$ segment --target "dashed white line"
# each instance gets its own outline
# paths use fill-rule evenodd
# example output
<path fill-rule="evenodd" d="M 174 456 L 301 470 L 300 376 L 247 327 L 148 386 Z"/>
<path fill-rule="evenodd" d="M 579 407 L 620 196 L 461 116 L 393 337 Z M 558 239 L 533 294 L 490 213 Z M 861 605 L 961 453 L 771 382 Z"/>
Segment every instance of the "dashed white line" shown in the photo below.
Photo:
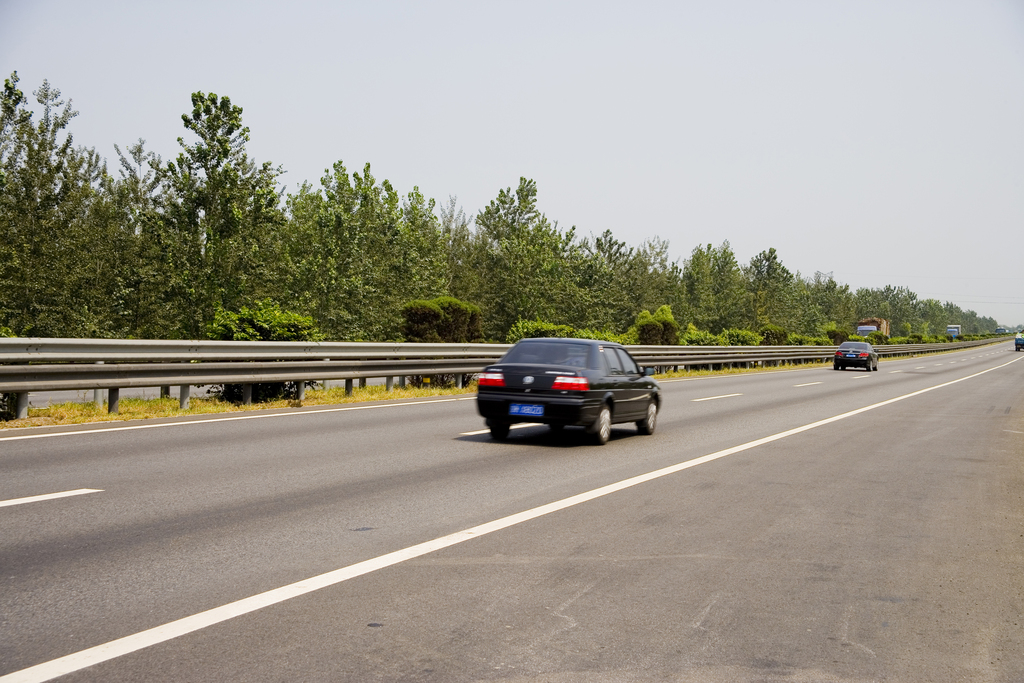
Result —
<path fill-rule="evenodd" d="M 509 429 L 517 429 L 531 427 L 542 426 L 542 423 L 522 423 L 510 425 Z M 479 430 L 461 433 L 460 436 L 470 436 L 486 434 L 490 432 L 489 428 L 488 429 Z"/>
<path fill-rule="evenodd" d="M 801 384 L 793 385 L 795 387 L 803 387 L 807 386 L 818 385 L 824 383 L 819 381 L 820 382 L 813 382 Z"/>
<path fill-rule="evenodd" d="M 719 399 L 731 397 L 742 396 L 742 393 L 735 393 L 731 394 L 715 396 L 693 399 L 692 398 L 691 402 L 699 402 Z"/>
<path fill-rule="evenodd" d="M 98 492 L 103 492 L 99 489 L 78 489 L 67 491 L 40 495 L 0 501 L 0 507 L 10 506 L 74 496 Z"/>
<path fill-rule="evenodd" d="M 889 374 L 894 374 L 902 372 L 901 370 L 892 370 L 894 371 L 890 371 Z"/>

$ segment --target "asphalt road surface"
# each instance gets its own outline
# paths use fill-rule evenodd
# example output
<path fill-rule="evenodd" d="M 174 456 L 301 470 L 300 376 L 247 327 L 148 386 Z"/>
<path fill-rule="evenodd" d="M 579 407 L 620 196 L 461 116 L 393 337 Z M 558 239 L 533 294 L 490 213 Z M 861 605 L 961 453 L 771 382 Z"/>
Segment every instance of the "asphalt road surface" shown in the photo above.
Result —
<path fill-rule="evenodd" d="M 0 681 L 543 681 L 553 683 L 640 681 L 1023 681 L 1024 668 L 1024 356 L 1003 345 L 881 363 L 879 372 L 811 369 L 663 382 L 664 403 L 655 435 L 639 436 L 632 425 L 618 425 L 606 447 L 587 445 L 576 428 L 554 433 L 539 425 L 514 430 L 506 443 L 491 442 L 470 397 L 0 432 Z"/>

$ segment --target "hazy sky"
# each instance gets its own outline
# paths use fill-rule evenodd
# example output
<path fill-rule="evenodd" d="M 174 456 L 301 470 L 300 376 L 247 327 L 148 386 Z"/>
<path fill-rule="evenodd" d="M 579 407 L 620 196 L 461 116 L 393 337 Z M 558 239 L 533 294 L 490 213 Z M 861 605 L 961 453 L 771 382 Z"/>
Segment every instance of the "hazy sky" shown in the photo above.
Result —
<path fill-rule="evenodd" d="M 351 171 L 370 161 L 376 178 L 388 178 L 403 195 L 415 185 L 440 203 L 454 195 L 471 216 L 522 175 L 538 181 L 540 209 L 550 218 L 585 235 L 611 231 L 634 246 L 655 235 L 670 241 L 674 258 L 685 259 L 697 244 L 730 242 L 742 264 L 761 251 L 775 246 L 786 266 L 805 275 L 826 271 L 853 288 L 907 285 L 921 297 L 950 300 L 1008 325 L 1024 321 L 1024 0 L 884 1 L 522 2 L 106 2 L 0 0 L 0 73 L 18 70 L 26 94 L 47 78 L 81 111 L 71 128 L 77 142 L 116 160 L 113 144 L 125 146 L 140 138 L 164 158 L 174 155 L 193 90 L 229 95 L 252 131 L 251 156 L 284 166 L 289 192 L 305 180 L 316 184 L 326 168 L 341 159 Z"/>

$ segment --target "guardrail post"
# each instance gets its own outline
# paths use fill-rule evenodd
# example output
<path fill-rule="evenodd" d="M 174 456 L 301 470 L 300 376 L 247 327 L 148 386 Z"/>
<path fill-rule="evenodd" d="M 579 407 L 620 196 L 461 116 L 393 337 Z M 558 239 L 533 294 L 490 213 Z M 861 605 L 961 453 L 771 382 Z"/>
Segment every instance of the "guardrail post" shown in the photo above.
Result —
<path fill-rule="evenodd" d="M 248 383 L 242 385 L 242 403 L 246 405 L 252 404 L 252 391 L 253 385 Z"/>
<path fill-rule="evenodd" d="M 345 396 L 351 396 L 353 392 L 353 379 L 345 379 Z"/>
<path fill-rule="evenodd" d="M 16 410 L 16 419 L 27 419 L 28 415 L 29 399 L 29 392 L 19 392 L 15 394 Z"/>
<path fill-rule="evenodd" d="M 94 404 L 97 409 L 101 409 L 103 405 L 103 400 L 102 389 L 96 388 L 93 392 L 93 400 Z M 101 365 L 105 363 L 102 361 L 98 361 L 94 364 Z"/>
<path fill-rule="evenodd" d="M 305 380 L 301 379 L 297 381 L 296 393 L 297 399 L 300 402 L 304 400 L 305 396 Z"/>
<path fill-rule="evenodd" d="M 324 379 L 322 383 L 323 385 L 323 390 L 326 391 L 330 389 L 331 388 L 330 381 L 329 379 Z M 325 358 L 323 359 L 326 363 L 330 361 L 330 358 Z"/>
<path fill-rule="evenodd" d="M 456 384 L 457 388 L 462 389 L 464 386 L 464 377 L 466 377 L 462 374 L 457 374 L 456 377 Z"/>
<path fill-rule="evenodd" d="M 115 414 L 119 412 L 119 388 L 110 388 L 108 391 L 108 413 Z"/>
<path fill-rule="evenodd" d="M 165 385 L 160 387 L 160 397 L 161 399 L 165 398 L 169 398 L 170 396 L 171 389 L 169 385 Z"/>
<path fill-rule="evenodd" d="M 190 399 L 190 385 L 181 385 L 179 393 L 179 408 L 186 411 L 189 407 Z"/>
<path fill-rule="evenodd" d="M 391 392 L 394 386 L 394 376 L 386 376 L 385 381 L 386 391 Z"/>
<path fill-rule="evenodd" d="M 407 384 L 407 377 L 403 375 L 399 377 L 399 387 L 402 388 L 406 388 Z"/>

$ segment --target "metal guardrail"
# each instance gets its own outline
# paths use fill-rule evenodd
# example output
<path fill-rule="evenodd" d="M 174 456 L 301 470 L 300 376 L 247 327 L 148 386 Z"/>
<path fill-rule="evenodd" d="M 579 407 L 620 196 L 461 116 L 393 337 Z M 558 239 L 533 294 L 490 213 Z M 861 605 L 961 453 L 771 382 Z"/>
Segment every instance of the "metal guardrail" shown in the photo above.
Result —
<path fill-rule="evenodd" d="M 466 377 L 497 361 L 512 346 L 505 344 L 434 344 L 322 342 L 248 342 L 18 338 L 0 338 L 0 392 L 17 394 L 17 415 L 27 417 L 28 393 L 55 390 L 108 390 L 108 410 L 116 413 L 120 388 L 161 386 L 169 396 L 169 386 L 180 386 L 180 407 L 187 408 L 190 386 L 232 383 L 251 389 L 253 383 L 297 381 L 301 399 L 305 381 L 346 380 L 346 392 L 351 393 L 353 380 L 384 377 L 389 390 L 397 376 L 402 385 L 406 376 L 454 374 L 460 387 Z M 675 367 L 824 361 L 834 356 L 836 346 L 768 346 L 746 347 L 688 346 L 633 346 L 628 349 L 641 366 Z M 883 357 L 972 347 L 1002 341 L 997 339 L 968 342 L 881 346 L 875 348 Z"/>

